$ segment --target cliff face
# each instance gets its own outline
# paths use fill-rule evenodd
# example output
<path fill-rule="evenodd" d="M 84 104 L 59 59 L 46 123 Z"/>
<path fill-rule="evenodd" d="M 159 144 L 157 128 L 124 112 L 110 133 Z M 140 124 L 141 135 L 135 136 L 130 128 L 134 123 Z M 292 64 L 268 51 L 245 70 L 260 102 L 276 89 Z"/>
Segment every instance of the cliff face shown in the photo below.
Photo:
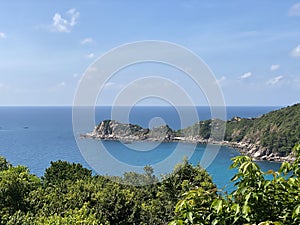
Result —
<path fill-rule="evenodd" d="M 168 125 L 157 127 L 152 129 L 144 128 L 138 125 L 128 124 L 123 124 L 113 120 L 108 120 L 102 121 L 92 132 L 81 136 L 87 138 L 93 138 L 111 140 L 134 141 L 181 141 L 199 143 L 204 143 L 211 142 L 228 145 L 239 149 L 242 153 L 257 159 L 281 161 L 292 160 L 292 156 L 291 151 L 294 145 L 300 141 L 300 103 L 295 105 L 271 112 L 260 117 L 250 119 L 235 117 L 228 121 L 212 120 L 199 121 L 192 126 L 176 131 L 172 130 Z M 224 141 L 216 140 L 211 136 L 211 132 L 212 122 L 216 127 L 220 126 L 226 122 L 226 129 Z"/>
<path fill-rule="evenodd" d="M 174 131 L 170 129 L 168 125 L 154 128 L 151 130 L 147 128 L 143 128 L 138 125 L 129 124 L 125 124 L 118 122 L 114 120 L 104 120 L 99 125 L 94 128 L 93 132 L 82 136 L 85 137 L 89 137 L 99 139 L 115 140 L 130 141 L 141 141 L 145 140 L 150 141 L 172 141 L 175 135 Z"/>
<path fill-rule="evenodd" d="M 113 120 L 106 120 L 101 122 L 98 126 L 96 126 L 93 132 L 93 134 L 97 135 L 101 138 L 110 137 L 116 136 L 114 137 L 120 137 L 131 136 L 142 137 L 148 133 L 149 133 L 149 129 L 144 129 L 141 127 L 137 125 L 129 124 L 123 124 Z"/>

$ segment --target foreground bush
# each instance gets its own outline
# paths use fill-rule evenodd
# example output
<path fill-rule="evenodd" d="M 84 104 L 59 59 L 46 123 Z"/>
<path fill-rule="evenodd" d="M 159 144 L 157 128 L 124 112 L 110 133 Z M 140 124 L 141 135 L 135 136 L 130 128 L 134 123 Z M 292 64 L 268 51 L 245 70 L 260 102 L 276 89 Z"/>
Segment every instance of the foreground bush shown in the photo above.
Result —
<path fill-rule="evenodd" d="M 300 144 L 293 149 L 298 159 L 293 163 L 283 163 L 278 172 L 270 171 L 263 173 L 257 164 L 252 161 L 248 156 L 240 156 L 233 158 L 232 168 L 238 168 L 238 172 L 231 180 L 235 182 L 236 190 L 228 196 L 220 195 L 215 199 L 211 191 L 204 190 L 200 187 L 194 190 L 188 191 L 183 195 L 183 199 L 178 202 L 175 209 L 176 215 L 175 219 L 169 225 L 182 224 L 252 224 L 266 225 L 273 224 L 277 225 L 282 224 L 300 224 L 300 184 L 299 179 L 300 171 L 299 167 L 300 159 Z M 266 179 L 264 175 L 272 175 L 272 179 Z"/>
<path fill-rule="evenodd" d="M 0 183 L 0 224 L 104 224 L 166 224 L 175 216 L 174 212 L 174 208 L 184 192 L 194 189 L 199 186 L 206 190 L 212 190 L 215 194 L 216 188 L 207 172 L 198 166 L 194 167 L 186 161 L 176 166 L 172 173 L 164 176 L 164 180 L 161 183 L 153 174 L 153 170 L 150 166 L 145 167 L 145 174 L 139 174 L 132 172 L 125 173 L 123 177 L 118 177 L 92 176 L 92 172 L 78 164 L 61 161 L 51 162 L 50 167 L 46 169 L 44 176 L 41 179 L 29 173 L 29 171 L 26 167 L 20 166 L 13 167 L 3 158 L 1 158 Z"/>
<path fill-rule="evenodd" d="M 0 224 L 72 224 L 101 224 L 105 225 L 130 224 L 142 225 L 151 224 L 168 224 L 172 225 L 179 224 L 254 224 L 259 225 L 278 224 L 300 224 L 300 185 L 299 181 L 300 145 L 297 145 L 294 149 L 297 159 L 294 163 L 283 163 L 278 172 L 270 171 L 263 173 L 258 166 L 249 157 L 241 156 L 233 158 L 232 168 L 236 168 L 238 172 L 232 179 L 235 184 L 236 189 L 229 195 L 218 193 L 216 188 L 207 172 L 198 166 L 194 167 L 185 160 L 174 168 L 173 172 L 164 176 L 161 183 L 153 174 L 153 168 L 146 166 L 144 175 L 131 172 L 125 173 L 123 177 L 92 176 L 91 171 L 77 164 L 60 161 L 52 162 L 50 167 L 46 170 L 42 179 L 30 173 L 26 167 L 20 166 L 13 167 L 4 158 L 0 158 Z M 271 176 L 271 179 L 266 179 L 266 175 Z"/>

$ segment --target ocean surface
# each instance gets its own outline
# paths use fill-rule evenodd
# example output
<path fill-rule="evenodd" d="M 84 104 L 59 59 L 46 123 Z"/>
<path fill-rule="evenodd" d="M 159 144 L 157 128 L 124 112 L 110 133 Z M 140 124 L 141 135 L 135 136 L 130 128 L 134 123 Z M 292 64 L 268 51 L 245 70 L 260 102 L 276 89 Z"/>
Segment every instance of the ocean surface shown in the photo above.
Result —
<path fill-rule="evenodd" d="M 91 131 L 92 128 L 87 128 L 73 132 L 71 107 L 0 107 L 0 155 L 4 156 L 14 165 L 26 165 L 32 173 L 42 177 L 45 170 L 49 166 L 51 161 L 64 160 L 83 164 L 83 166 L 93 170 L 95 174 L 112 175 L 121 175 L 127 170 L 141 172 L 144 165 L 153 165 L 156 175 L 170 172 L 177 163 L 182 161 L 183 156 L 187 156 L 192 164 L 203 164 L 219 188 L 231 191 L 233 187 L 229 180 L 236 171 L 228 170 L 231 163 L 230 159 L 240 154 L 235 150 L 227 147 L 222 147 L 215 152 L 215 146 L 197 145 L 182 143 L 129 143 L 125 144 L 115 141 L 82 140 L 77 136 L 82 132 Z M 173 107 L 146 107 L 138 106 L 131 109 L 128 120 L 131 123 L 138 124 L 144 127 L 151 127 L 152 121 L 156 125 L 160 123 L 166 123 L 173 129 L 181 129 L 180 116 Z M 249 118 L 256 117 L 281 107 L 227 107 L 227 119 L 236 116 Z M 111 107 L 97 107 L 95 111 L 95 124 L 105 119 L 111 119 Z M 198 120 L 203 120 L 211 118 L 211 113 L 209 107 L 197 107 Z M 270 162 L 258 162 L 263 170 L 278 169 L 281 164 Z M 123 107 L 118 109 L 120 114 L 126 111 Z M 188 121 L 189 126 L 197 121 Z"/>

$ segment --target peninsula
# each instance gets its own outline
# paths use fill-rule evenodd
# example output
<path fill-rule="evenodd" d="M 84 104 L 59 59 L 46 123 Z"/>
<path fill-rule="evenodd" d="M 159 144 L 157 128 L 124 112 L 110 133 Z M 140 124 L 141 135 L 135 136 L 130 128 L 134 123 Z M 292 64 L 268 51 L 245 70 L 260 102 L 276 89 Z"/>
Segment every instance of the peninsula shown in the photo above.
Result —
<path fill-rule="evenodd" d="M 200 121 L 189 127 L 179 130 L 173 130 L 167 125 L 162 126 L 151 129 L 132 124 L 124 124 L 114 120 L 104 120 L 97 125 L 91 133 L 81 135 L 82 138 L 87 138 L 107 140 L 118 140 L 127 143 L 138 141 L 145 141 L 174 142 L 176 141 L 194 143 L 202 143 L 204 144 L 211 143 L 229 146 L 238 149 L 241 153 L 249 156 L 256 160 L 281 161 L 293 161 L 294 157 L 292 150 L 293 146 L 300 141 L 300 103 L 277 110 L 276 110 L 256 118 L 245 118 L 235 117 L 227 121 L 215 119 Z M 210 136 L 212 123 L 226 125 L 224 140 L 217 140 Z"/>

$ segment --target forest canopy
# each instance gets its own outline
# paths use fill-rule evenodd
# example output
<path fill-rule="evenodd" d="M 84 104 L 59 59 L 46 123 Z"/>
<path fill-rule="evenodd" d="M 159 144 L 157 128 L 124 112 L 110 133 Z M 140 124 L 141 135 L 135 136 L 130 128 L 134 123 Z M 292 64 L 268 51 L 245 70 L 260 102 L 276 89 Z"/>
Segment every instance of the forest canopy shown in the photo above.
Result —
<path fill-rule="evenodd" d="M 44 176 L 40 178 L 29 172 L 28 168 L 21 166 L 13 166 L 4 158 L 0 156 L 0 224 L 168 224 L 172 225 L 179 224 L 258 224 L 262 225 L 273 224 L 300 224 L 300 185 L 299 181 L 300 145 L 296 145 L 294 150 L 298 157 L 294 163 L 285 162 L 278 171 L 272 171 L 262 172 L 258 165 L 246 156 L 239 156 L 232 159 L 232 168 L 237 168 L 237 173 L 232 179 L 235 185 L 235 190 L 229 194 L 220 192 L 207 172 L 199 166 L 193 166 L 186 160 L 176 166 L 172 173 L 163 176 L 162 182 L 158 182 L 158 178 L 153 175 L 153 169 L 147 165 L 143 174 L 132 172 L 125 173 L 123 177 L 113 177 L 93 175 L 91 171 L 79 164 L 62 161 L 51 162 L 50 167 L 45 170 Z M 265 178 L 267 174 L 272 176 L 271 180 Z"/>

